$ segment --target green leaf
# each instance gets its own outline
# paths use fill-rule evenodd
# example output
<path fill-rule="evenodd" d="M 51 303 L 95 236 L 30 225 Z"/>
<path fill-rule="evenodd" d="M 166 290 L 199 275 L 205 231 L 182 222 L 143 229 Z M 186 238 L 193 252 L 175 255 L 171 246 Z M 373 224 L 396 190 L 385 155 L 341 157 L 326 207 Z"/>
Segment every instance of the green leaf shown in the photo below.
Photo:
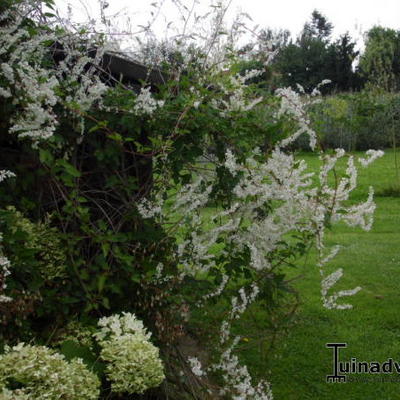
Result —
<path fill-rule="evenodd" d="M 107 279 L 107 275 L 105 274 L 103 274 L 99 276 L 97 282 L 97 288 L 99 293 L 101 293 L 103 291 L 105 284 L 105 283 Z"/>
<path fill-rule="evenodd" d="M 110 309 L 110 303 L 108 298 L 107 297 L 103 297 L 102 300 L 102 304 L 106 309 Z"/>
<path fill-rule="evenodd" d="M 69 163 L 65 160 L 63 159 L 61 159 L 57 161 L 57 165 L 63 168 L 65 172 L 73 177 L 78 178 L 82 175 L 81 174 L 73 165 Z"/>
<path fill-rule="evenodd" d="M 83 361 L 91 370 L 99 375 L 104 375 L 105 365 L 99 361 L 97 355 L 87 346 L 82 345 L 74 341 L 70 340 L 65 340 L 61 345 L 60 353 L 64 355 L 67 360 L 71 360 L 75 358 L 81 358 Z"/>
<path fill-rule="evenodd" d="M 39 155 L 40 161 L 44 164 L 49 165 L 53 164 L 54 160 L 54 158 L 50 151 L 45 149 L 40 148 L 42 149 L 39 150 Z"/>
<path fill-rule="evenodd" d="M 122 142 L 123 138 L 119 133 L 115 132 L 111 133 L 113 134 L 108 135 L 108 139 L 109 138 L 118 142 Z"/>

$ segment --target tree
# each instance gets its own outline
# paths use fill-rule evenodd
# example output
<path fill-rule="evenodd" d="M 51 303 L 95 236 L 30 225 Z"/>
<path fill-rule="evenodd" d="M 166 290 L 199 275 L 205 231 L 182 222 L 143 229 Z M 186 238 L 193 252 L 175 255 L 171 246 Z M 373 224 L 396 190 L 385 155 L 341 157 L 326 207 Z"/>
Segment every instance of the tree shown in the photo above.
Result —
<path fill-rule="evenodd" d="M 335 90 L 346 91 L 356 88 L 357 84 L 356 79 L 356 75 L 353 69 L 353 63 L 359 52 L 354 49 L 356 44 L 350 37 L 349 32 L 343 35 L 328 47 L 327 54 L 328 61 L 326 69 L 327 75 L 332 82 Z"/>
<path fill-rule="evenodd" d="M 330 78 L 326 68 L 328 60 L 328 44 L 330 35 L 333 27 L 322 14 L 314 10 L 311 17 L 311 21 L 305 24 L 303 30 L 295 42 L 289 44 L 281 50 L 277 58 L 276 68 L 280 72 L 283 86 L 294 86 L 299 83 L 307 91 L 312 91 L 322 80 Z"/>
<path fill-rule="evenodd" d="M 313 10 L 311 17 L 311 21 L 306 23 L 303 29 L 302 36 L 310 37 L 321 40 L 329 41 L 329 39 L 333 29 L 333 25 L 327 20 L 325 16 L 321 14 L 318 10 Z"/>
<path fill-rule="evenodd" d="M 360 69 L 367 80 L 373 85 L 389 91 L 394 91 L 399 90 L 400 86 L 400 32 L 390 28 L 386 28 L 379 26 L 375 26 L 367 32 L 366 43 L 366 48 L 360 60 Z"/>
<path fill-rule="evenodd" d="M 326 86 L 322 89 L 325 93 L 334 90 L 339 90 L 343 91 L 358 88 L 360 82 L 357 79 L 357 75 L 353 70 L 353 63 L 358 54 L 355 48 L 356 44 L 348 33 L 342 35 L 339 39 L 332 43 L 330 37 L 333 26 L 320 12 L 314 10 L 311 17 L 311 21 L 306 23 L 301 33 L 295 43 L 290 42 L 289 44 L 282 48 L 277 58 L 275 69 L 280 73 L 282 85 L 294 87 L 298 83 L 307 91 L 311 91 L 323 80 L 328 79 L 332 81 L 332 85 Z"/>
<path fill-rule="evenodd" d="M 298 83 L 307 91 L 312 90 L 320 82 L 327 77 L 324 71 L 325 48 L 324 43 L 318 40 L 309 39 L 299 44 L 291 44 L 288 46 L 279 54 L 277 62 L 277 68 L 281 75 L 282 84 L 285 86 L 295 87 Z"/>
<path fill-rule="evenodd" d="M 262 30 L 258 36 L 260 43 L 269 48 L 269 50 L 274 51 L 279 50 L 283 48 L 289 44 L 290 40 L 290 32 L 285 29 L 273 30 L 268 28 Z"/>

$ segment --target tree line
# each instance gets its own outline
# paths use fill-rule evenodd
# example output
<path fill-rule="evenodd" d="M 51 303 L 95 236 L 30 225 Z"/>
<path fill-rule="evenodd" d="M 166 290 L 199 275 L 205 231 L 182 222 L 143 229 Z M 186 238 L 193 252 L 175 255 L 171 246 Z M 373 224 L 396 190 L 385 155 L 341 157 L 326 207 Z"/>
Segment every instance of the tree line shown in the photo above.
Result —
<path fill-rule="evenodd" d="M 356 42 L 347 31 L 336 39 L 332 38 L 333 25 L 319 10 L 314 10 L 309 21 L 305 23 L 302 30 L 296 39 L 292 38 L 289 31 L 284 29 L 278 30 L 266 29 L 261 32 L 256 43 L 250 44 L 244 47 L 243 52 L 251 48 L 256 50 L 251 52 L 252 56 L 242 63 L 243 70 L 248 69 L 249 64 L 254 67 L 264 67 L 265 71 L 262 81 L 265 87 L 271 90 L 284 86 L 296 87 L 298 83 L 308 92 L 312 91 L 322 80 L 329 79 L 332 83 L 323 88 L 325 93 L 357 91 L 371 85 L 389 91 L 398 91 L 400 83 L 400 31 L 380 26 L 375 26 L 365 33 L 365 49 L 360 53 L 356 48 Z M 266 49 L 277 53 L 273 61 L 266 66 Z"/>

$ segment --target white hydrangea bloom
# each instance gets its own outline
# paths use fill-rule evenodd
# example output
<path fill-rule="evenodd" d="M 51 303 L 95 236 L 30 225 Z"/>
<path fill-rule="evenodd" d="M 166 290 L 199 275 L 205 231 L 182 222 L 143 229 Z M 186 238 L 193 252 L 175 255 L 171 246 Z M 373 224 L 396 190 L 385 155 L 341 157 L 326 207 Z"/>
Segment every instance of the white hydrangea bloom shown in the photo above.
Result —
<path fill-rule="evenodd" d="M 0 392 L 7 399 L 22 399 L 26 398 L 31 399 L 39 399 L 58 400 L 63 398 L 67 399 L 82 400 L 97 400 L 100 394 L 100 382 L 97 376 L 88 369 L 81 359 L 75 358 L 70 361 L 65 360 L 64 356 L 44 346 L 36 346 L 20 343 L 13 347 L 5 346 L 5 353 L 0 356 Z M 13 389 L 9 387 L 10 380 L 22 384 L 22 388 L 18 389 Z M 11 392 L 14 397 L 9 398 Z"/>
<path fill-rule="evenodd" d="M 138 320 L 134 314 L 127 312 L 123 312 L 121 315 L 115 314 L 111 316 L 102 318 L 98 321 L 98 325 L 100 329 L 94 334 L 95 338 L 99 341 L 107 340 L 110 338 L 118 337 L 126 335 L 132 335 L 139 334 L 146 338 L 146 339 L 150 339 L 151 335 L 144 326 L 142 321 Z"/>
<path fill-rule="evenodd" d="M 165 378 L 161 359 L 159 357 L 159 351 L 145 336 L 140 333 L 125 335 L 116 337 L 110 340 L 100 342 L 102 349 L 100 355 L 101 359 L 106 362 L 106 376 L 111 382 L 112 392 L 117 393 L 140 394 L 144 392 L 149 388 L 158 386 Z"/>
<path fill-rule="evenodd" d="M 100 356 L 106 363 L 106 376 L 111 381 L 112 391 L 116 393 L 142 393 L 149 388 L 157 386 L 164 380 L 163 364 L 159 356 L 159 350 L 149 341 L 151 334 L 147 332 L 142 322 L 135 317 L 132 313 L 125 312 L 120 315 L 114 315 L 102 318 L 98 321 L 99 329 L 94 335 L 101 348 Z"/>

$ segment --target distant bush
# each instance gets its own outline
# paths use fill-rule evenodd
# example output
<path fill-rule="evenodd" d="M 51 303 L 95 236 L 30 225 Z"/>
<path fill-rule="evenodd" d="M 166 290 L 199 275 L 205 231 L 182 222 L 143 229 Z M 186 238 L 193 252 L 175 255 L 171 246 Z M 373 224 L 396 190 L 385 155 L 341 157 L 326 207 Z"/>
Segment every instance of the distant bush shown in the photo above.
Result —
<path fill-rule="evenodd" d="M 325 148 L 343 148 L 348 151 L 372 149 L 381 149 L 391 147 L 399 141 L 400 121 L 400 94 L 377 91 L 364 91 L 356 93 L 346 93 L 327 97 L 320 103 L 313 105 L 310 115 L 313 127 L 319 135 L 321 144 Z M 303 142 L 297 142 L 300 147 L 305 148 Z"/>

